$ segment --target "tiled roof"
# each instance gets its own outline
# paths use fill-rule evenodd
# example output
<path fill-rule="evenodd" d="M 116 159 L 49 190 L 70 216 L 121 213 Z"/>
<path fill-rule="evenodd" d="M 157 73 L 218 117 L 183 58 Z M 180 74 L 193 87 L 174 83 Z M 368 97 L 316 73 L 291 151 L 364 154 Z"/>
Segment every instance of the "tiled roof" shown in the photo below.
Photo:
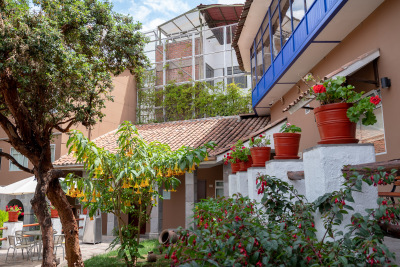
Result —
<path fill-rule="evenodd" d="M 264 130 L 269 126 L 270 117 L 261 117 L 251 116 L 247 115 L 242 117 L 238 116 L 219 117 L 191 120 L 160 123 L 140 125 L 136 125 L 141 136 L 148 142 L 155 141 L 169 144 L 174 151 L 182 146 L 198 147 L 209 141 L 214 141 L 218 145 L 215 150 L 210 152 L 210 156 L 216 156 L 228 150 L 234 142 L 240 139 L 246 140 L 258 134 Z M 98 146 L 106 148 L 112 152 L 116 152 L 116 143 L 117 137 L 115 136 L 116 130 L 114 130 L 93 140 Z M 56 167 L 75 165 L 75 159 L 70 155 L 65 155 L 53 163 Z"/>
<path fill-rule="evenodd" d="M 243 28 L 248 14 L 252 3 L 253 3 L 253 0 L 247 0 L 244 4 L 242 12 L 236 29 L 233 40 L 232 41 L 232 46 L 235 50 L 239 67 L 243 72 L 244 70 L 243 61 L 241 55 L 238 45 L 238 41 L 240 37 Z"/>

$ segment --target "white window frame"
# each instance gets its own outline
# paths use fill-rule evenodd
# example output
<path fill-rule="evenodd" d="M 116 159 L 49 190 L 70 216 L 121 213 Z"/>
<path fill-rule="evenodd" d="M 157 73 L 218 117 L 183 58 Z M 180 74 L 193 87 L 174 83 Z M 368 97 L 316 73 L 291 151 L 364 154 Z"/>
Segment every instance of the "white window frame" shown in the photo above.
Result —
<path fill-rule="evenodd" d="M 224 189 L 224 181 L 222 180 L 215 180 L 215 197 L 217 197 L 217 189 L 222 189 L 225 194 Z M 219 182 L 222 182 L 222 186 L 217 186 L 218 181 Z"/>
<path fill-rule="evenodd" d="M 54 162 L 55 160 L 56 145 L 55 144 L 51 144 L 50 146 L 51 154 L 51 162 Z"/>

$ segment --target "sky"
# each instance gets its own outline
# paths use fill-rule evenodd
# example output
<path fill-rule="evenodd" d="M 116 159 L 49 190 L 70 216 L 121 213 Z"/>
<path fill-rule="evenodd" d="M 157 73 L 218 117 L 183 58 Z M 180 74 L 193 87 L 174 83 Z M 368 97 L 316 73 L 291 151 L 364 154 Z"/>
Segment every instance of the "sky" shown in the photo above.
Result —
<path fill-rule="evenodd" d="M 159 25 L 181 14 L 194 8 L 200 4 L 241 4 L 245 2 L 245 0 L 200 0 L 202 1 L 194 0 L 112 0 L 114 7 L 114 11 L 125 14 L 129 14 L 136 20 L 143 24 L 143 31 L 154 29 Z"/>

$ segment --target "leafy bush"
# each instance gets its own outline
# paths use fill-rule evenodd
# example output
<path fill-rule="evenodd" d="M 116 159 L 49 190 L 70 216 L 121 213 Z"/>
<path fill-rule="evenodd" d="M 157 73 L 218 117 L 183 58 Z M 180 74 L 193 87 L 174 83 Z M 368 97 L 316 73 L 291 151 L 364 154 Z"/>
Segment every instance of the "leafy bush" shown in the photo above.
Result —
<path fill-rule="evenodd" d="M 3 223 L 8 221 L 9 217 L 8 219 L 8 212 L 1 210 L 0 211 L 0 227 L 3 227 Z M 3 231 L 1 229 L 0 231 L 0 237 L 2 237 L 2 235 Z M 0 245 L 2 244 L 0 240 Z"/>
<path fill-rule="evenodd" d="M 195 206 L 194 221 L 197 227 L 193 229 L 180 231 L 178 245 L 169 247 L 164 258 L 171 258 L 174 265 L 185 266 L 198 266 L 202 264 L 212 266 L 361 266 L 369 265 L 384 266 L 389 266 L 394 256 L 383 243 L 383 232 L 378 224 L 398 223 L 399 208 L 388 205 L 391 202 L 378 198 L 379 209 L 366 209 L 364 214 L 354 213 L 351 217 L 351 224 L 345 226 L 345 233 L 337 229 L 339 224 L 343 226 L 344 222 L 343 215 L 354 209 L 345 202 L 354 202 L 352 195 L 353 191 L 360 191 L 364 182 L 370 185 L 381 183 L 391 183 L 394 179 L 394 175 L 383 172 L 379 172 L 367 177 L 355 174 L 347 178 L 342 189 L 322 196 L 311 204 L 289 184 L 268 175 L 260 176 L 257 180 L 258 193 L 263 194 L 262 201 L 263 205 L 258 204 L 248 198 L 239 195 L 232 198 L 206 199 Z M 317 239 L 314 215 L 317 210 L 322 212 L 325 230 L 322 240 Z"/>

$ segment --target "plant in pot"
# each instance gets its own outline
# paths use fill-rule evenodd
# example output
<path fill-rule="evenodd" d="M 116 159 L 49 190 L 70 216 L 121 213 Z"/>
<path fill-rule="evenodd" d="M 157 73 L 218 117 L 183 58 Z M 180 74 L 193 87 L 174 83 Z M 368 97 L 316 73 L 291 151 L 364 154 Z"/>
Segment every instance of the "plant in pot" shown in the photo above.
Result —
<path fill-rule="evenodd" d="M 265 162 L 270 160 L 270 155 L 271 149 L 272 148 L 267 146 L 271 144 L 269 136 L 263 135 L 260 134 L 258 137 L 253 137 L 251 138 L 249 143 L 250 147 L 250 152 L 253 160 L 252 167 L 265 167 Z"/>
<path fill-rule="evenodd" d="M 276 156 L 275 154 L 274 159 L 299 159 L 298 153 L 301 134 L 298 133 L 301 132 L 301 128 L 296 126 L 289 123 L 286 123 L 282 125 L 279 133 L 275 133 L 273 134 Z"/>
<path fill-rule="evenodd" d="M 244 146 L 243 143 L 244 142 L 240 140 L 239 139 L 235 145 L 236 146 L 235 153 L 240 162 L 240 167 L 239 171 L 248 171 L 246 170 L 250 167 L 252 167 L 252 159 L 251 155 L 250 150 L 249 148 Z"/>
<path fill-rule="evenodd" d="M 237 157 L 236 147 L 234 146 L 230 148 L 230 152 L 226 153 L 228 154 L 224 156 L 224 164 L 227 165 L 230 163 L 231 165 L 232 174 L 234 174 L 239 171 L 240 167 L 240 162 L 238 158 Z"/>
<path fill-rule="evenodd" d="M 51 218 L 57 218 L 59 217 L 58 212 L 54 206 L 50 203 L 49 206 L 50 208 Z"/>
<path fill-rule="evenodd" d="M 333 144 L 358 143 L 358 139 L 355 138 L 356 132 L 356 123 L 362 118 L 362 125 L 372 125 L 377 122 L 376 117 L 373 111 L 375 107 L 381 100 L 379 96 L 367 97 L 363 97 L 363 92 L 356 92 L 354 86 L 346 83 L 346 77 L 337 77 L 321 81 L 311 87 L 310 93 L 320 102 L 321 106 L 314 109 L 314 112 L 321 140 L 318 144 Z M 304 79 L 305 82 L 315 80 L 311 75 Z"/>
<path fill-rule="evenodd" d="M 23 217 L 24 213 L 22 211 L 22 207 L 19 207 L 16 205 L 12 206 L 6 206 L 6 211 L 8 212 L 8 216 L 9 218 L 8 222 L 18 222 L 18 218 L 21 214 Z"/>

